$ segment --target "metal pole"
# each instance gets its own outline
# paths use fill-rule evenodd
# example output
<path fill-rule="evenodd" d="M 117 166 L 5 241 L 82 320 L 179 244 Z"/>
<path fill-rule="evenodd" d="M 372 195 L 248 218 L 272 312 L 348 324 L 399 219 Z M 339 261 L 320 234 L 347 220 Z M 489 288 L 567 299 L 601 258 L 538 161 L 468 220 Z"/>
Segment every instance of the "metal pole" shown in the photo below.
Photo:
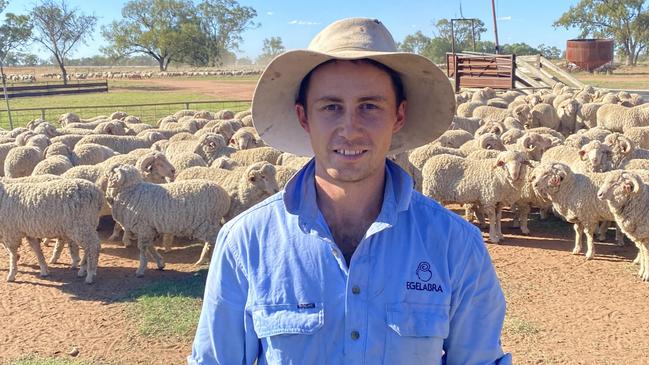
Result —
<path fill-rule="evenodd" d="M 495 40 L 495 48 L 496 54 L 500 54 L 500 51 L 498 37 L 497 24 L 496 17 L 494 0 L 491 0 L 492 8 L 493 20 L 494 24 Z"/>
<path fill-rule="evenodd" d="M 454 19 L 451 19 L 451 29 L 452 47 L 452 53 L 455 54 L 455 45 L 454 28 Z"/>
<path fill-rule="evenodd" d="M 11 113 L 8 96 L 6 85 L 6 78 L 4 73 L 3 62 L 0 61 L 0 76 L 2 79 L 4 98 L 5 99 L 8 116 L 10 129 L 14 130 L 13 129 L 13 125 Z"/>
<path fill-rule="evenodd" d="M 476 51 L 475 34 L 474 19 L 471 19 L 472 37 L 473 50 L 474 52 Z"/>

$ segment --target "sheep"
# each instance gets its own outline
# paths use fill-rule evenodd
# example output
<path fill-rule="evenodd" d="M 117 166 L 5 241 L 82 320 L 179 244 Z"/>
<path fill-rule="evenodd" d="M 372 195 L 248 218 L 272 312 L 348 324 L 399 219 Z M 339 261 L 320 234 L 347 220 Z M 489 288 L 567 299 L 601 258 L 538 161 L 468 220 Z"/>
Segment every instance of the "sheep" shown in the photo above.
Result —
<path fill-rule="evenodd" d="M 474 136 L 475 131 L 479 128 L 482 123 L 482 120 L 478 118 L 468 117 L 469 118 L 462 117 L 455 115 L 452 122 L 449 127 L 449 129 L 458 130 L 464 130 Z"/>
<path fill-rule="evenodd" d="M 249 127 L 254 127 L 253 115 L 248 115 L 244 117 L 239 121 L 242 123 L 242 126 Z"/>
<path fill-rule="evenodd" d="M 634 159 L 649 159 L 649 150 L 638 148 L 635 147 L 634 143 L 630 141 L 627 137 L 619 133 L 612 133 L 606 136 L 604 143 L 609 146 L 612 152 L 612 166 L 614 169 L 619 168 L 627 161 Z"/>
<path fill-rule="evenodd" d="M 540 161 L 542 156 L 546 151 L 552 147 L 552 142 L 550 138 L 542 134 L 534 132 L 527 132 L 518 139 L 516 145 L 509 149 L 515 149 L 522 152 L 527 156 L 529 160 Z"/>
<path fill-rule="evenodd" d="M 66 144 L 68 147 L 74 149 L 76 145 L 80 140 L 86 136 L 87 135 L 73 134 L 66 134 L 68 135 L 63 135 L 55 137 L 54 136 L 51 140 L 52 143 L 59 142 Z"/>
<path fill-rule="evenodd" d="M 114 111 L 109 117 L 109 119 L 114 120 L 120 120 L 126 118 L 128 115 L 129 117 L 128 113 L 121 111 Z"/>
<path fill-rule="evenodd" d="M 234 114 L 233 119 L 237 120 L 241 120 L 244 117 L 252 114 L 252 110 L 250 108 L 243 111 L 237 112 L 238 113 Z"/>
<path fill-rule="evenodd" d="M 78 115 L 74 113 L 66 113 L 59 116 L 58 121 L 59 124 L 64 127 L 68 124 L 73 123 L 77 123 L 81 122 L 81 121 Z"/>
<path fill-rule="evenodd" d="M 632 107 L 627 107 L 619 105 L 608 104 L 600 107 L 597 112 L 597 125 L 615 132 L 624 132 L 626 128 L 644 126 L 649 126 L 649 108 L 643 105 Z"/>
<path fill-rule="evenodd" d="M 88 143 L 77 146 L 75 146 L 73 151 L 76 158 L 76 165 L 92 165 L 97 164 L 106 160 L 111 157 L 116 156 L 118 153 L 108 147 L 99 144 L 91 143 Z"/>
<path fill-rule="evenodd" d="M 146 134 L 139 136 L 124 136 L 102 135 L 91 135 L 83 138 L 76 144 L 79 145 L 90 143 L 94 143 L 106 146 L 119 153 L 127 153 L 135 149 L 142 148 L 150 148 L 153 143 L 164 138 L 164 136 L 157 132 L 145 132 Z"/>
<path fill-rule="evenodd" d="M 448 130 L 446 131 L 434 141 L 441 146 L 451 148 L 458 148 L 462 145 L 468 141 L 473 139 L 473 135 L 463 130 L 460 129 L 456 130 Z"/>
<path fill-rule="evenodd" d="M 103 122 L 97 125 L 92 131 L 97 134 L 118 135 L 126 135 L 126 130 L 127 128 L 125 123 L 119 120 L 110 120 L 112 121 Z"/>
<path fill-rule="evenodd" d="M 568 136 L 575 132 L 578 128 L 577 123 L 577 114 L 579 110 L 581 104 L 577 101 L 573 99 L 568 99 L 560 104 L 557 110 L 557 114 L 559 118 L 559 124 L 558 131 L 564 135 L 564 136 Z"/>
<path fill-rule="evenodd" d="M 170 157 L 172 157 L 176 154 L 191 152 L 195 153 L 201 157 L 208 164 L 220 156 L 227 155 L 234 153 L 236 150 L 227 146 L 224 138 L 220 135 L 212 133 L 208 133 L 195 140 L 185 140 L 169 142 L 165 149 L 165 153 Z"/>
<path fill-rule="evenodd" d="M 597 192 L 597 198 L 601 201 L 605 201 L 614 217 L 619 228 L 635 243 L 639 250 L 638 260 L 640 264 L 640 269 L 637 275 L 644 281 L 649 281 L 649 227 L 646 223 L 646 218 L 649 214 L 649 191 L 646 185 L 636 173 L 618 170 L 610 172 Z"/>
<path fill-rule="evenodd" d="M 487 102 L 487 106 L 491 106 L 504 109 L 507 109 L 509 103 L 505 100 L 497 97 L 498 98 L 489 99 Z"/>
<path fill-rule="evenodd" d="M 258 162 L 249 166 L 237 169 L 231 171 L 222 169 L 199 167 L 192 167 L 178 174 L 176 181 L 195 179 L 204 179 L 216 182 L 226 190 L 230 196 L 231 200 L 230 208 L 223 218 L 228 221 L 260 201 L 279 191 L 276 179 L 276 171 L 274 166 L 267 162 Z"/>
<path fill-rule="evenodd" d="M 633 142 L 635 146 L 645 149 L 649 149 L 649 126 L 644 126 L 640 127 L 629 127 L 624 130 L 624 134 L 629 140 Z"/>
<path fill-rule="evenodd" d="M 561 163 L 551 163 L 545 162 L 534 169 L 532 180 L 534 190 L 541 196 L 551 200 L 554 210 L 568 222 L 573 224 L 575 232 L 575 246 L 572 252 L 574 255 L 581 253 L 583 234 L 586 234 L 587 246 L 586 259 L 592 259 L 595 253 L 593 241 L 593 236 L 600 221 L 615 221 L 614 216 L 609 210 L 606 204 L 597 199 L 597 191 L 604 181 L 608 173 L 586 173 L 582 174 L 573 172 L 568 165 Z"/>
<path fill-rule="evenodd" d="M 479 106 L 474 109 L 471 116 L 483 119 L 484 122 L 494 121 L 498 122 L 502 122 L 506 117 L 510 115 L 508 110 L 504 108 L 499 108 L 486 105 L 482 105 L 484 106 Z"/>
<path fill-rule="evenodd" d="M 479 102 L 473 101 L 472 101 L 464 103 L 460 104 L 457 106 L 456 115 L 460 117 L 468 118 L 473 116 L 473 113 L 476 108 L 486 105 L 484 103 L 477 101 Z"/>
<path fill-rule="evenodd" d="M 73 167 L 76 163 L 76 157 L 73 152 L 69 148 L 68 146 L 59 142 L 48 146 L 44 152 L 44 159 L 37 164 L 32 171 L 32 175 L 41 175 L 45 174 L 56 175 L 60 175 Z"/>
<path fill-rule="evenodd" d="M 580 150 L 573 147 L 560 145 L 549 149 L 541 156 L 541 162 L 561 162 L 571 167 L 576 172 L 602 172 L 607 171 L 613 168 L 612 158 L 613 154 L 609 146 L 598 141 L 594 140 L 584 145 Z"/>
<path fill-rule="evenodd" d="M 235 132 L 229 140 L 229 144 L 240 150 L 250 149 L 265 146 L 265 144 L 260 137 L 257 132 L 253 127 L 243 127 Z"/>
<path fill-rule="evenodd" d="M 277 164 L 278 159 L 282 152 L 272 147 L 261 147 L 257 148 L 234 151 L 236 152 L 229 154 L 228 158 L 229 157 L 236 162 L 242 165 L 250 165 L 256 162 L 266 161 L 272 164 Z"/>
<path fill-rule="evenodd" d="M 525 131 L 524 130 L 516 129 L 509 129 L 501 135 L 501 141 L 504 143 L 507 148 L 507 145 L 515 144 L 518 139 L 525 135 Z"/>
<path fill-rule="evenodd" d="M 199 239 L 205 243 L 199 262 L 205 262 L 211 246 L 215 241 L 221 226 L 221 219 L 231 206 L 227 192 L 216 183 L 202 180 L 190 181 L 181 181 L 160 185 L 144 182 L 137 168 L 125 165 L 115 167 L 108 171 L 105 178 L 107 182 L 107 199 L 112 209 L 113 217 L 126 230 L 136 235 L 140 262 L 136 274 L 137 278 L 143 276 L 147 265 L 147 253 L 153 256 L 156 261 L 158 269 L 162 270 L 165 265 L 163 259 L 153 246 L 153 240 L 157 234 L 169 234 L 186 236 Z"/>
<path fill-rule="evenodd" d="M 145 131 L 146 130 L 150 130 L 155 128 L 149 124 L 143 123 L 136 124 L 132 123 L 126 123 L 127 131 L 126 130 L 126 135 L 137 135 Z"/>
<path fill-rule="evenodd" d="M 423 180 L 421 193 L 442 203 L 456 203 L 463 204 L 468 203 L 479 204 L 486 213 L 489 219 L 489 240 L 495 244 L 503 239 L 500 227 L 501 208 L 505 205 L 510 205 L 519 199 L 520 193 L 526 174 L 526 166 L 531 166 L 524 154 L 514 151 L 502 151 L 496 159 L 484 160 L 471 160 L 449 155 L 442 155 L 431 157 L 425 164 L 422 170 Z"/>
<path fill-rule="evenodd" d="M 227 156 L 222 156 L 214 160 L 210 165 L 210 167 L 217 168 L 219 168 L 228 170 L 232 170 L 238 167 L 241 167 L 242 165 Z"/>
<path fill-rule="evenodd" d="M 552 204 L 550 200 L 541 196 L 534 191 L 531 180 L 533 176 L 534 168 L 540 164 L 538 161 L 530 161 L 531 168 L 526 170 L 526 176 L 524 176 L 524 183 L 521 188 L 519 199 L 513 204 L 512 209 L 515 214 L 512 223 L 512 227 L 520 227 L 522 234 L 528 235 L 530 232 L 528 225 L 528 217 L 532 207 L 538 207 L 542 217 L 552 206 Z"/>
<path fill-rule="evenodd" d="M 31 175 L 35 167 L 43 158 L 43 151 L 35 147 L 25 146 L 18 146 L 13 148 L 9 151 L 5 160 L 4 169 L 4 176 L 13 178 L 27 176 Z"/>
<path fill-rule="evenodd" d="M 237 120 L 230 120 L 226 121 L 222 120 L 214 120 L 206 124 L 205 127 L 198 131 L 195 135 L 199 136 L 206 133 L 216 133 L 222 135 L 228 142 L 232 137 L 236 131 L 242 127 Z"/>
<path fill-rule="evenodd" d="M 227 109 L 223 109 L 216 112 L 213 119 L 221 119 L 226 120 L 233 119 L 235 114 L 233 111 Z M 252 114 L 247 114 L 250 115 Z"/>
<path fill-rule="evenodd" d="M 475 139 L 467 142 L 460 147 L 458 150 L 466 155 L 471 152 L 478 149 L 487 149 L 506 150 L 505 146 L 497 135 L 493 133 L 486 133 Z"/>
<path fill-rule="evenodd" d="M 33 129 L 34 133 L 46 135 L 48 138 L 52 138 L 60 135 L 61 134 L 56 128 L 56 127 L 49 123 L 45 122 L 39 124 Z"/>
<path fill-rule="evenodd" d="M 188 168 L 197 166 L 206 167 L 208 166 L 204 159 L 196 153 L 190 152 L 183 152 L 185 153 L 180 153 L 170 156 L 169 160 L 178 173 Z"/>
<path fill-rule="evenodd" d="M 478 128 L 474 134 L 474 137 L 477 138 L 482 135 L 488 133 L 492 133 L 497 136 L 501 136 L 506 130 L 503 122 L 499 121 L 487 121 L 479 128 Z"/>
<path fill-rule="evenodd" d="M 14 281 L 17 269 L 17 250 L 23 237 L 27 238 L 38 259 L 42 277 L 48 275 L 48 269 L 37 238 L 57 237 L 74 242 L 84 248 L 84 262 L 77 275 L 81 277 L 86 275 L 85 282 L 91 285 L 96 275 L 100 244 L 96 230 L 99 220 L 99 213 L 104 196 L 100 189 L 92 183 L 78 179 L 58 179 L 39 183 L 10 183 L 0 182 L 0 214 L 4 217 L 20 217 L 20 219 L 5 219 L 0 221 L 0 234 L 9 254 L 9 273 L 6 281 Z"/>
<path fill-rule="evenodd" d="M 560 120 L 555 108 L 551 105 L 542 103 L 534 106 L 531 111 L 531 118 L 525 127 L 529 129 L 539 127 L 546 127 L 558 131 L 560 124 Z"/>
<path fill-rule="evenodd" d="M 275 166 L 276 172 L 276 178 L 277 184 L 279 189 L 283 189 L 288 182 L 298 171 L 297 169 L 287 166 Z"/>

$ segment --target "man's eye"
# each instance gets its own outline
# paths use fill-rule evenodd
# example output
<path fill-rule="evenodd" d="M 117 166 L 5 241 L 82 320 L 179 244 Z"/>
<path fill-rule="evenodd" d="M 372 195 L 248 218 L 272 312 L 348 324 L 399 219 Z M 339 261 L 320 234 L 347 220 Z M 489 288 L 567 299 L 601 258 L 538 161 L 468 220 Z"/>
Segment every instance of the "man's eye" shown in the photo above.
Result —
<path fill-rule="evenodd" d="M 360 108 L 364 110 L 369 110 L 378 109 L 378 106 L 374 104 L 368 103 L 364 103 L 362 104 L 361 104 Z"/>
<path fill-rule="evenodd" d="M 339 105 L 335 104 L 328 104 L 330 105 L 325 105 L 323 108 L 323 110 L 330 111 L 337 111 L 341 109 L 341 107 Z"/>

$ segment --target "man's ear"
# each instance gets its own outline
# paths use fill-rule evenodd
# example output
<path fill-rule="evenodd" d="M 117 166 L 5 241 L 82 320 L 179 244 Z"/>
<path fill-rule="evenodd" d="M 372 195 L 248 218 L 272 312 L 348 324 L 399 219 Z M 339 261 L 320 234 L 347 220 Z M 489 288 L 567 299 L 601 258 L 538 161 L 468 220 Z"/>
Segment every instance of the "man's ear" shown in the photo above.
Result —
<path fill-rule="evenodd" d="M 307 119 L 307 114 L 305 109 L 303 105 L 298 103 L 295 103 L 295 108 L 298 120 L 302 128 L 308 133 L 310 132 L 310 131 Z"/>
<path fill-rule="evenodd" d="M 396 112 L 396 116 L 397 118 L 393 127 L 393 134 L 398 132 L 405 124 L 406 118 L 406 113 L 407 101 L 403 100 L 399 105 L 397 108 Z"/>

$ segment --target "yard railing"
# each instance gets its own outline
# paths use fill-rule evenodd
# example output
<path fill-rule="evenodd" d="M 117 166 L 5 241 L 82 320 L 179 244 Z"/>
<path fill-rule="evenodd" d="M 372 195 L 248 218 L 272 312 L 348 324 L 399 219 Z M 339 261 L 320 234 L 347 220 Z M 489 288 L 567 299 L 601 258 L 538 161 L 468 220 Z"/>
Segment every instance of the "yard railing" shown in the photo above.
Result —
<path fill-rule="evenodd" d="M 54 95 L 73 94 L 104 92 L 108 92 L 108 83 L 106 79 L 102 81 L 80 82 L 69 81 L 67 85 L 61 82 L 40 84 L 13 86 L 7 86 L 7 96 L 9 99 L 23 97 L 46 96 Z M 0 88 L 0 99 L 4 99 L 4 93 L 2 88 Z"/>
<path fill-rule="evenodd" d="M 216 111 L 226 109 L 236 112 L 245 110 L 249 108 L 251 104 L 251 100 L 237 100 L 233 101 L 185 101 L 161 103 L 141 104 L 93 105 L 94 106 L 50 106 L 46 107 L 11 109 L 11 113 L 14 127 L 23 126 L 33 119 L 40 118 L 55 125 L 60 115 L 69 112 L 73 112 L 79 115 L 82 119 L 94 117 L 100 115 L 104 115 L 108 116 L 116 111 L 122 111 L 140 118 L 142 122 L 153 124 L 162 117 L 172 114 L 179 110 L 188 109 Z M 7 110 L 0 110 L 0 128 L 10 129 Z"/>

